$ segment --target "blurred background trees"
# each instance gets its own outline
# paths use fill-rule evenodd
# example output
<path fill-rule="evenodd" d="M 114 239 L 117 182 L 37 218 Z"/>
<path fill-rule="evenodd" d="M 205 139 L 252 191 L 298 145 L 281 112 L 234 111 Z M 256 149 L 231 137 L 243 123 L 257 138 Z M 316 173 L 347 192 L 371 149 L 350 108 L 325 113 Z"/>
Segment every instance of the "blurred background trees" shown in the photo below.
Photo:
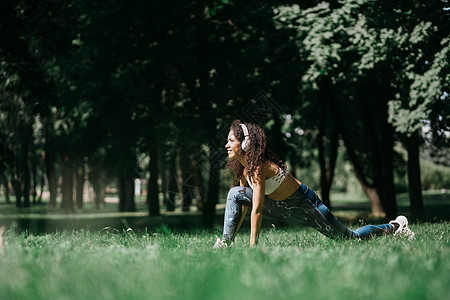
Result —
<path fill-rule="evenodd" d="M 231 183 L 222 172 L 225 161 L 224 145 L 230 122 L 236 118 L 265 127 L 271 145 L 301 180 L 320 191 L 324 201 L 332 207 L 331 190 L 339 188 L 338 179 L 346 178 L 339 166 L 347 161 L 370 202 L 373 214 L 392 218 L 397 212 L 398 174 L 407 174 L 413 218 L 423 218 L 422 188 L 448 188 L 449 104 L 449 53 L 450 39 L 446 24 L 450 13 L 447 1 L 381 1 L 365 0 L 284 2 L 280 1 L 140 1 L 30 1 L 6 0 L 0 4 L 0 177 L 8 201 L 13 193 L 18 208 L 41 202 L 43 189 L 49 192 L 48 204 L 55 209 L 59 189 L 63 211 L 71 212 L 83 207 L 83 191 L 86 185 L 91 186 L 95 194 L 92 200 L 97 209 L 104 203 L 106 186 L 111 184 L 118 188 L 119 211 L 135 211 L 135 179 L 144 179 L 149 215 L 159 215 L 162 204 L 169 211 L 175 209 L 175 200 L 182 210 L 189 210 L 196 199 L 197 208 L 204 211 L 204 223 L 211 225 L 214 219 L 214 210 L 220 196 Z M 422 180 L 420 157 L 421 152 L 429 171 L 433 161 L 441 164 L 441 180 Z M 301 171 L 315 167 L 319 170 L 317 178 Z"/>

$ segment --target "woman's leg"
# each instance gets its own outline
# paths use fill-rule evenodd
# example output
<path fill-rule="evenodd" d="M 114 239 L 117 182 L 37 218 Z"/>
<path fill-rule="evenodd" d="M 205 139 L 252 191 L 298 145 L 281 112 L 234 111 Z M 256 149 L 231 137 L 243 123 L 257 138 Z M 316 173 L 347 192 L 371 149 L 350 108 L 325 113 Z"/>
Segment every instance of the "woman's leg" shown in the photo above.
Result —
<path fill-rule="evenodd" d="M 354 231 L 349 229 L 341 223 L 321 201 L 317 194 L 305 185 L 303 183 L 296 192 L 289 198 L 283 201 L 276 202 L 276 209 L 274 209 L 275 214 L 280 216 L 285 219 L 289 219 L 299 221 L 316 229 L 325 235 L 332 238 L 339 236 L 349 238 L 367 238 L 374 235 L 388 234 L 393 233 L 394 228 L 391 224 L 377 225 L 368 225 Z"/>
<path fill-rule="evenodd" d="M 341 223 L 321 201 L 317 194 L 306 186 L 302 184 L 298 190 L 290 197 L 283 201 L 275 201 L 267 197 L 265 199 L 264 206 L 264 210 L 273 216 L 294 221 L 299 221 L 304 224 L 311 226 L 330 238 L 337 237 L 356 238 L 363 239 L 368 238 L 374 235 L 389 234 L 393 233 L 394 229 L 393 225 L 389 224 L 379 225 L 368 225 L 353 231 L 349 229 Z M 242 217 L 242 205 L 251 207 L 252 201 L 252 189 L 248 187 L 237 186 L 230 189 L 227 198 L 224 220 L 224 224 L 222 240 L 231 243 L 234 239 L 237 229 Z"/>
<path fill-rule="evenodd" d="M 313 201 L 311 201 L 317 208 L 324 217 L 330 224 L 337 231 L 341 232 L 343 236 L 350 238 L 366 239 L 376 235 L 390 234 L 394 232 L 394 227 L 390 224 L 374 225 L 370 225 L 364 226 L 354 231 L 349 229 L 341 223 L 321 201 L 317 194 L 310 189 L 306 188 L 310 191 L 306 192 L 312 197 Z M 333 234 L 330 235 L 333 237 Z"/>
<path fill-rule="evenodd" d="M 363 238 L 361 239 L 369 238 L 372 236 L 378 235 L 393 234 L 394 232 L 394 226 L 390 224 L 384 224 L 380 225 L 367 225 L 360 228 L 352 232 L 356 235 L 357 238 Z"/>
<path fill-rule="evenodd" d="M 222 240 L 229 242 L 233 241 L 240 221 L 242 217 L 242 205 L 251 206 L 252 196 L 252 189 L 248 187 L 237 186 L 230 189 L 228 194 L 227 199 L 224 218 L 224 226 L 223 231 Z"/>

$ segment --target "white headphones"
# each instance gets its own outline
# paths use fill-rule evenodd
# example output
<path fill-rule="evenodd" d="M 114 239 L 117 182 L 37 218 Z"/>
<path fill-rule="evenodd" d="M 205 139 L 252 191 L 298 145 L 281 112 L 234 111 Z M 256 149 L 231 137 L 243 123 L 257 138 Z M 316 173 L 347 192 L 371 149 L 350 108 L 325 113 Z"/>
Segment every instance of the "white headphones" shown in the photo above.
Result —
<path fill-rule="evenodd" d="M 240 125 L 244 133 L 244 139 L 241 144 L 241 147 L 244 152 L 247 152 L 249 148 L 250 144 L 249 135 L 248 129 L 246 125 L 241 123 Z"/>

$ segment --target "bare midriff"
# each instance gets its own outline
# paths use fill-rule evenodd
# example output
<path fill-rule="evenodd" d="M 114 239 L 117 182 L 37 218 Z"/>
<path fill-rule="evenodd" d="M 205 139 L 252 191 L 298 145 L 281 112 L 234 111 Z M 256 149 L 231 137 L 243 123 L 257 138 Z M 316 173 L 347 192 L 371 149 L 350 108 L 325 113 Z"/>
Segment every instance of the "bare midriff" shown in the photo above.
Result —
<path fill-rule="evenodd" d="M 295 178 L 289 173 L 278 188 L 272 193 L 268 195 L 267 196 L 272 199 L 277 201 L 281 201 L 286 199 L 292 195 L 300 186 L 301 182 Z"/>

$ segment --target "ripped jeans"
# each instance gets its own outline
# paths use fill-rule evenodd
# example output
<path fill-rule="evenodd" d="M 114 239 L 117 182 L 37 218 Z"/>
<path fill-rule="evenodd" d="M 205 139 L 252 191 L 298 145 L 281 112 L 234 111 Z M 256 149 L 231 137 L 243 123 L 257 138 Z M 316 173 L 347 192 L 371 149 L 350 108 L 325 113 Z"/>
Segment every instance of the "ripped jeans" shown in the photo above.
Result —
<path fill-rule="evenodd" d="M 354 231 L 349 229 L 341 223 L 321 201 L 317 194 L 305 185 L 301 183 L 301 186 L 288 198 L 282 201 L 275 201 L 266 196 L 264 202 L 264 211 L 274 217 L 282 220 L 298 222 L 312 227 L 328 237 L 332 238 L 337 237 L 343 237 L 351 239 L 366 239 L 376 235 L 388 234 L 393 233 L 394 229 L 393 225 L 389 224 L 364 226 Z M 236 229 L 242 216 L 242 204 L 251 208 L 252 202 L 252 189 L 248 187 L 237 186 L 230 189 L 227 198 L 224 220 L 224 226 L 222 238 L 224 240 L 231 241 L 235 239 Z"/>

